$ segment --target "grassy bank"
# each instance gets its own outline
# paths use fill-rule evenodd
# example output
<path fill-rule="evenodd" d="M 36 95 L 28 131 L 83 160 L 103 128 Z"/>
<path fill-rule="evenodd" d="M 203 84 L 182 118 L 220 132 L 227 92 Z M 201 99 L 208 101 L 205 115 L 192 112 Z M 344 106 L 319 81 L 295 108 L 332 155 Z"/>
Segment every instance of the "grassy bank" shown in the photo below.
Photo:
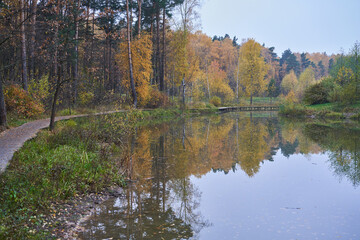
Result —
<path fill-rule="evenodd" d="M 345 119 L 360 120 L 360 102 L 356 103 L 347 105 L 336 104 L 338 103 L 329 103 L 313 105 L 291 104 L 284 104 L 280 106 L 280 115 L 291 117 L 308 117 L 317 118 L 338 120 Z"/>
<path fill-rule="evenodd" d="M 0 217 L 0 239 L 42 239 L 51 237 L 51 228 L 44 228 L 50 207 L 54 203 L 66 201 L 78 195 L 102 191 L 114 185 L 122 186 L 124 181 L 120 171 L 121 163 L 118 158 L 111 157 L 117 154 L 121 154 L 121 137 L 128 135 L 138 126 L 152 120 L 157 121 L 172 120 L 181 113 L 177 110 L 159 110 L 150 111 L 132 111 L 125 113 L 119 113 L 103 116 L 84 118 L 59 122 L 55 132 L 44 130 L 40 132 L 36 138 L 27 142 L 14 156 L 8 168 L 0 177 L 0 202 L 1 206 Z"/>

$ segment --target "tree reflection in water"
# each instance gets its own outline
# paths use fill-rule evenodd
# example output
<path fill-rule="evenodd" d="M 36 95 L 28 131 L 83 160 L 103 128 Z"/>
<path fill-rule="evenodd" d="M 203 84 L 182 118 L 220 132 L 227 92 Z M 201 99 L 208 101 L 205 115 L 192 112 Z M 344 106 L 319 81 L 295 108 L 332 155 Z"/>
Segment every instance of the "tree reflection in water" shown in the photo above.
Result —
<path fill-rule="evenodd" d="M 330 165 L 333 170 L 335 174 L 341 178 L 347 178 L 353 185 L 355 187 L 359 186 L 360 182 L 360 130 L 355 129 L 351 129 L 343 127 L 332 127 L 320 125 L 312 124 L 306 126 L 305 131 L 306 136 L 316 142 L 322 147 L 324 151 L 328 151 Z"/>
<path fill-rule="evenodd" d="M 345 176 L 352 181 L 354 186 L 359 186 L 359 132 L 329 129 L 315 125 L 307 125 L 303 122 L 281 121 L 277 118 L 268 115 L 250 116 L 240 113 L 232 113 L 225 116 L 221 115 L 182 120 L 175 123 L 141 127 L 136 130 L 134 136 L 124 136 L 122 142 L 127 143 L 120 156 L 113 156 L 120 159 L 130 184 L 124 191 L 124 197 L 110 200 L 96 209 L 96 213 L 84 226 L 86 230 L 83 237 L 87 239 L 109 238 L 134 239 L 179 239 L 198 238 L 202 229 L 211 226 L 210 222 L 205 219 L 199 209 L 201 201 L 201 192 L 191 181 L 191 176 L 199 177 L 211 171 L 228 173 L 239 168 L 251 178 L 259 172 L 262 163 L 267 160 L 272 161 L 272 157 L 280 149 L 284 156 L 288 157 L 293 154 L 302 154 L 319 153 L 325 150 L 329 150 L 330 162 L 334 172 L 340 176 Z"/>

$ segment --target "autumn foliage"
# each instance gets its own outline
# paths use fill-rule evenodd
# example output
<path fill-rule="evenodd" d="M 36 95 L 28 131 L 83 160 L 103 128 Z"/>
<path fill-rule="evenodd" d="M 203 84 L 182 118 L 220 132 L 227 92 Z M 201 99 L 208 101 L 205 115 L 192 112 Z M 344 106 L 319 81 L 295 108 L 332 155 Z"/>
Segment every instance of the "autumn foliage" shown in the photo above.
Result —
<path fill-rule="evenodd" d="M 7 107 L 7 111 L 16 113 L 18 115 L 22 117 L 32 117 L 40 114 L 44 112 L 44 108 L 42 104 L 39 102 L 33 99 L 29 94 L 29 93 L 24 90 L 18 85 L 10 85 L 9 87 L 5 88 L 5 93 L 4 91 L 5 98 L 5 102 Z"/>
<path fill-rule="evenodd" d="M 151 60 L 152 56 L 152 45 L 151 36 L 147 34 L 143 34 L 132 40 L 132 50 L 133 73 L 136 89 L 138 96 L 140 106 L 145 106 L 151 98 L 151 92 L 150 79 L 152 72 L 152 64 Z M 124 40 L 124 42 L 120 43 L 120 47 L 121 51 L 116 55 L 116 60 L 119 65 L 119 67 L 122 77 L 122 83 L 125 89 L 130 90 L 129 64 L 127 48 L 127 44 Z"/>
<path fill-rule="evenodd" d="M 162 107 L 169 105 L 169 100 L 168 96 L 164 93 L 155 88 L 151 88 L 149 95 L 149 98 L 145 106 L 145 107 L 149 108 L 153 108 Z"/>

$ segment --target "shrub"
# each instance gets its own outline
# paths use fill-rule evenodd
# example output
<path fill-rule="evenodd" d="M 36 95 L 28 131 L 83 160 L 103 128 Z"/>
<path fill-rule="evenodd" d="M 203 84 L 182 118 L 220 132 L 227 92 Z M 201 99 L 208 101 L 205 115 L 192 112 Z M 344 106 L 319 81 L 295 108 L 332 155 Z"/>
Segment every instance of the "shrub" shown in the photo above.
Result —
<path fill-rule="evenodd" d="M 92 102 L 94 98 L 94 93 L 90 92 L 82 92 L 79 94 L 80 102 L 82 105 L 86 105 Z"/>
<path fill-rule="evenodd" d="M 40 100 L 43 104 L 49 96 L 50 94 L 49 89 L 50 91 L 50 85 L 48 79 L 49 79 L 49 75 L 44 75 L 37 81 L 34 79 L 31 80 L 29 85 L 29 89 L 28 91 L 33 98 L 40 102 Z"/>
<path fill-rule="evenodd" d="M 169 100 L 168 96 L 164 93 L 159 91 L 159 90 L 153 88 L 150 90 L 150 94 L 149 99 L 146 104 L 145 107 L 150 108 L 155 108 L 167 106 L 169 105 Z"/>
<path fill-rule="evenodd" d="M 207 107 L 205 102 L 196 102 L 198 103 L 194 103 L 192 107 L 195 108 L 199 109 L 203 109 Z"/>
<path fill-rule="evenodd" d="M 355 103 L 358 96 L 357 97 L 356 88 L 356 83 L 352 82 L 353 83 L 348 84 L 345 86 L 343 88 L 340 95 L 341 101 L 341 103 L 346 104 L 351 104 Z"/>
<path fill-rule="evenodd" d="M 44 108 L 42 104 L 39 102 L 33 99 L 29 94 L 29 93 L 24 90 L 18 85 L 11 85 L 7 87 L 6 87 L 4 92 L 6 105 L 9 112 L 14 112 L 20 116 L 23 117 L 30 117 L 38 115 L 44 112 Z"/>
<path fill-rule="evenodd" d="M 329 100 L 331 102 L 339 102 L 341 101 L 341 97 L 342 87 L 339 85 L 335 84 L 333 88 L 329 93 L 328 101 Z"/>
<path fill-rule="evenodd" d="M 295 94 L 293 90 L 290 90 L 290 91 L 285 98 L 285 102 L 289 104 L 293 104 L 293 103 L 297 102 L 297 99 Z"/>
<path fill-rule="evenodd" d="M 219 97 L 215 96 L 210 99 L 210 103 L 217 107 L 219 107 L 221 104 L 221 99 Z"/>
<path fill-rule="evenodd" d="M 280 106 L 280 110 L 279 112 L 281 115 L 290 116 L 296 117 L 301 116 L 305 116 L 307 113 L 306 109 L 303 105 L 290 103 L 286 103 Z"/>
<path fill-rule="evenodd" d="M 304 99 L 304 101 L 305 103 L 310 105 L 327 103 L 328 101 L 329 93 L 328 95 L 328 90 L 324 87 L 322 83 L 318 83 L 311 86 L 305 90 Z"/>

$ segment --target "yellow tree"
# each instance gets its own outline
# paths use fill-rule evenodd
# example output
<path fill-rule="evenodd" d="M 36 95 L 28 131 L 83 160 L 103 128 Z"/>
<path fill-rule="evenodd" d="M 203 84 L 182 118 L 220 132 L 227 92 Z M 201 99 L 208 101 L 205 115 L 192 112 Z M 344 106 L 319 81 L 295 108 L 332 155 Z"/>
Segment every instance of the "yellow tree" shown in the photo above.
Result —
<path fill-rule="evenodd" d="M 140 105 L 145 105 L 149 99 L 151 86 L 150 85 L 150 78 L 152 71 L 152 65 L 151 61 L 152 55 L 152 43 L 150 35 L 142 34 L 132 41 L 131 50 L 132 54 L 133 76 Z M 131 90 L 130 81 L 128 52 L 125 50 L 116 55 L 116 60 L 118 64 L 123 77 L 123 85 L 126 89 Z M 120 49 L 128 49 L 127 48 L 127 42 L 123 41 L 120 45 Z"/>
<path fill-rule="evenodd" d="M 173 83 L 177 86 L 182 85 L 182 90 L 183 104 L 185 104 L 185 100 L 186 86 L 193 85 L 198 77 L 199 71 L 199 57 L 196 53 L 193 45 L 189 44 L 193 35 L 187 31 L 177 30 L 173 35 L 170 45 L 171 49 L 171 55 L 169 60 L 169 64 L 172 69 L 173 73 Z"/>
<path fill-rule="evenodd" d="M 202 90 L 203 94 L 202 96 L 208 95 L 207 96 L 209 100 L 210 98 L 210 94 L 209 71 L 209 66 L 211 62 L 211 55 L 209 54 L 213 43 L 210 37 L 200 31 L 199 31 L 192 35 L 190 44 L 194 48 L 195 52 L 199 59 L 199 67 L 201 71 L 199 74 L 199 80 L 201 81 L 197 81 L 196 90 Z"/>
<path fill-rule="evenodd" d="M 285 75 L 281 83 L 281 88 L 284 95 L 286 95 L 291 91 L 293 91 L 294 92 L 298 83 L 298 80 L 293 70 L 291 70 L 289 74 Z"/>
<path fill-rule="evenodd" d="M 266 90 L 267 82 L 265 78 L 268 70 L 268 67 L 264 59 L 261 55 L 261 45 L 253 39 L 250 39 L 242 45 L 240 49 L 239 58 L 239 63 L 238 61 L 239 66 L 240 82 L 245 91 L 246 96 L 250 97 L 250 104 L 252 104 L 252 100 L 253 96 L 261 94 Z"/>
<path fill-rule="evenodd" d="M 298 85 L 295 92 L 296 96 L 299 99 L 297 100 L 302 100 L 305 90 L 312 85 L 316 83 L 315 76 L 315 74 L 312 68 L 310 67 L 309 67 L 306 69 L 300 74 L 299 78 Z"/>

